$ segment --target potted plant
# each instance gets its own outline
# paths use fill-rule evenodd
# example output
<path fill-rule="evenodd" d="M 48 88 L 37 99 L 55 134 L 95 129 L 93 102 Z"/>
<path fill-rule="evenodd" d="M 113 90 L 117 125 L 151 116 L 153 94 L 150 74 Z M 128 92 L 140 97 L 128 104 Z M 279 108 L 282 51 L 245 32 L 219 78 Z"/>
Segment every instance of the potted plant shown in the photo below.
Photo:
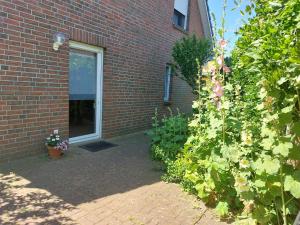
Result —
<path fill-rule="evenodd" d="M 46 144 L 48 151 L 48 155 L 52 158 L 57 159 L 61 157 L 64 153 L 64 152 L 68 150 L 68 148 L 69 144 L 67 140 L 61 140 L 60 135 L 59 135 L 57 130 L 53 130 L 55 131 L 46 139 Z"/>

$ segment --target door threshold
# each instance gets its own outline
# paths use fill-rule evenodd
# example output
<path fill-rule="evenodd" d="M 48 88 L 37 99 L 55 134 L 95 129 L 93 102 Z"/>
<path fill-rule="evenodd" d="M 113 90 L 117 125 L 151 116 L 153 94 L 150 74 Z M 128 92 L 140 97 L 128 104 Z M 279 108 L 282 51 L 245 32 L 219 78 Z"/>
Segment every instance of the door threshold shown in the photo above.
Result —
<path fill-rule="evenodd" d="M 100 140 L 100 135 L 87 135 L 78 137 L 71 138 L 69 139 L 69 143 L 72 144 L 87 142 L 98 140 Z"/>

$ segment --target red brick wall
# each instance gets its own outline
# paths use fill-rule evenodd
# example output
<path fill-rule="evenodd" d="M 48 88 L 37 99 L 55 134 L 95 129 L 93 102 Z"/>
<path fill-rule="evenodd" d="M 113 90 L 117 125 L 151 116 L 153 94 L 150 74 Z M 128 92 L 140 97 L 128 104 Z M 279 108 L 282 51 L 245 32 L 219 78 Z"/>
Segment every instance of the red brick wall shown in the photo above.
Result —
<path fill-rule="evenodd" d="M 142 0 L 138 1 L 126 0 L 94 0 L 86 1 L 44 0 L 0 0 L 0 156 L 2 160 L 37 153 L 43 150 L 43 141 L 50 131 L 58 128 L 64 136 L 68 136 L 68 59 L 69 49 L 67 43 L 56 52 L 52 50 L 52 36 L 56 31 L 64 32 L 70 39 L 105 48 L 104 56 L 103 135 L 107 137 L 119 135 L 149 128 L 155 107 L 163 112 L 166 108 L 163 104 L 163 81 L 166 62 L 171 62 L 171 49 L 174 42 L 185 34 L 172 26 L 173 0 Z M 201 37 L 202 31 L 196 0 L 191 0 L 189 29 Z"/>
<path fill-rule="evenodd" d="M 192 89 L 187 83 L 176 76 L 174 76 L 172 82 L 172 88 L 171 99 L 172 105 L 171 103 L 171 108 L 173 112 L 177 112 L 178 110 L 182 113 L 189 115 L 192 113 L 192 104 L 194 99 L 195 101 L 195 96 L 192 92 Z"/>

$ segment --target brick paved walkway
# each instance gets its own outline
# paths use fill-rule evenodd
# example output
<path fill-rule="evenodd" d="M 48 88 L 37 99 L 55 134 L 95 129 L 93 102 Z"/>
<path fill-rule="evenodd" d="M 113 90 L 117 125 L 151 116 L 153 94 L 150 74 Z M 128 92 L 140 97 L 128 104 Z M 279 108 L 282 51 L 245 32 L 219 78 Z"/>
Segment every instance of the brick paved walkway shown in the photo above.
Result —
<path fill-rule="evenodd" d="M 167 184 L 160 181 L 161 172 L 158 170 L 159 166 L 150 160 L 148 155 L 149 141 L 142 133 L 111 140 L 119 146 L 92 154 L 75 146 L 62 160 L 50 160 L 45 156 L 32 157 L 0 165 L 0 225 L 35 224 L 78 224 L 87 225 L 91 224 L 108 225 L 197 225 L 220 225 L 226 223 L 216 222 L 211 211 L 206 209 L 204 205 L 193 197 L 181 191 L 180 187 L 175 184 Z"/>

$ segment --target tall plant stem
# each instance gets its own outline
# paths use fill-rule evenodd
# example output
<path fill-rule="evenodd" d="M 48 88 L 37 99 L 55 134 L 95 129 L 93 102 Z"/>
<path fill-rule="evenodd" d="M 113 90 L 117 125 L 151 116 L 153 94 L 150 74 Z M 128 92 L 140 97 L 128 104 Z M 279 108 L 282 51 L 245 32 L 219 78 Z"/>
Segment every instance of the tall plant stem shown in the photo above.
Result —
<path fill-rule="evenodd" d="M 223 125 L 222 129 L 223 137 L 222 136 L 223 142 L 223 146 L 225 146 L 225 140 L 226 136 L 225 129 L 225 110 L 222 110 L 222 115 Z"/>
<path fill-rule="evenodd" d="M 201 90 L 201 81 L 202 69 L 199 62 L 197 62 L 198 64 L 198 81 L 199 85 L 198 90 L 199 93 L 198 94 L 199 104 L 198 109 L 199 113 L 198 111 L 199 115 L 199 132 L 201 133 L 202 128 L 201 127 L 201 117 L 202 119 L 201 115 L 202 107 Z"/>
<path fill-rule="evenodd" d="M 227 0 L 224 0 L 223 8 L 222 17 L 222 37 L 220 38 L 225 39 L 225 24 L 226 12 L 227 4 Z"/>
<path fill-rule="evenodd" d="M 299 91 L 300 90 L 296 89 L 297 90 L 298 100 L 298 106 L 300 112 L 300 96 Z"/>
<path fill-rule="evenodd" d="M 283 215 L 282 215 L 283 217 L 284 225 L 287 225 L 287 219 L 286 214 L 287 216 L 286 211 L 286 206 L 284 194 L 284 186 L 283 177 L 282 166 L 281 164 L 280 171 L 281 187 L 281 191 L 282 207 Z"/>
<path fill-rule="evenodd" d="M 275 207 L 277 219 L 277 224 L 280 225 L 280 219 L 278 209 L 275 202 L 273 202 L 273 203 Z"/>

